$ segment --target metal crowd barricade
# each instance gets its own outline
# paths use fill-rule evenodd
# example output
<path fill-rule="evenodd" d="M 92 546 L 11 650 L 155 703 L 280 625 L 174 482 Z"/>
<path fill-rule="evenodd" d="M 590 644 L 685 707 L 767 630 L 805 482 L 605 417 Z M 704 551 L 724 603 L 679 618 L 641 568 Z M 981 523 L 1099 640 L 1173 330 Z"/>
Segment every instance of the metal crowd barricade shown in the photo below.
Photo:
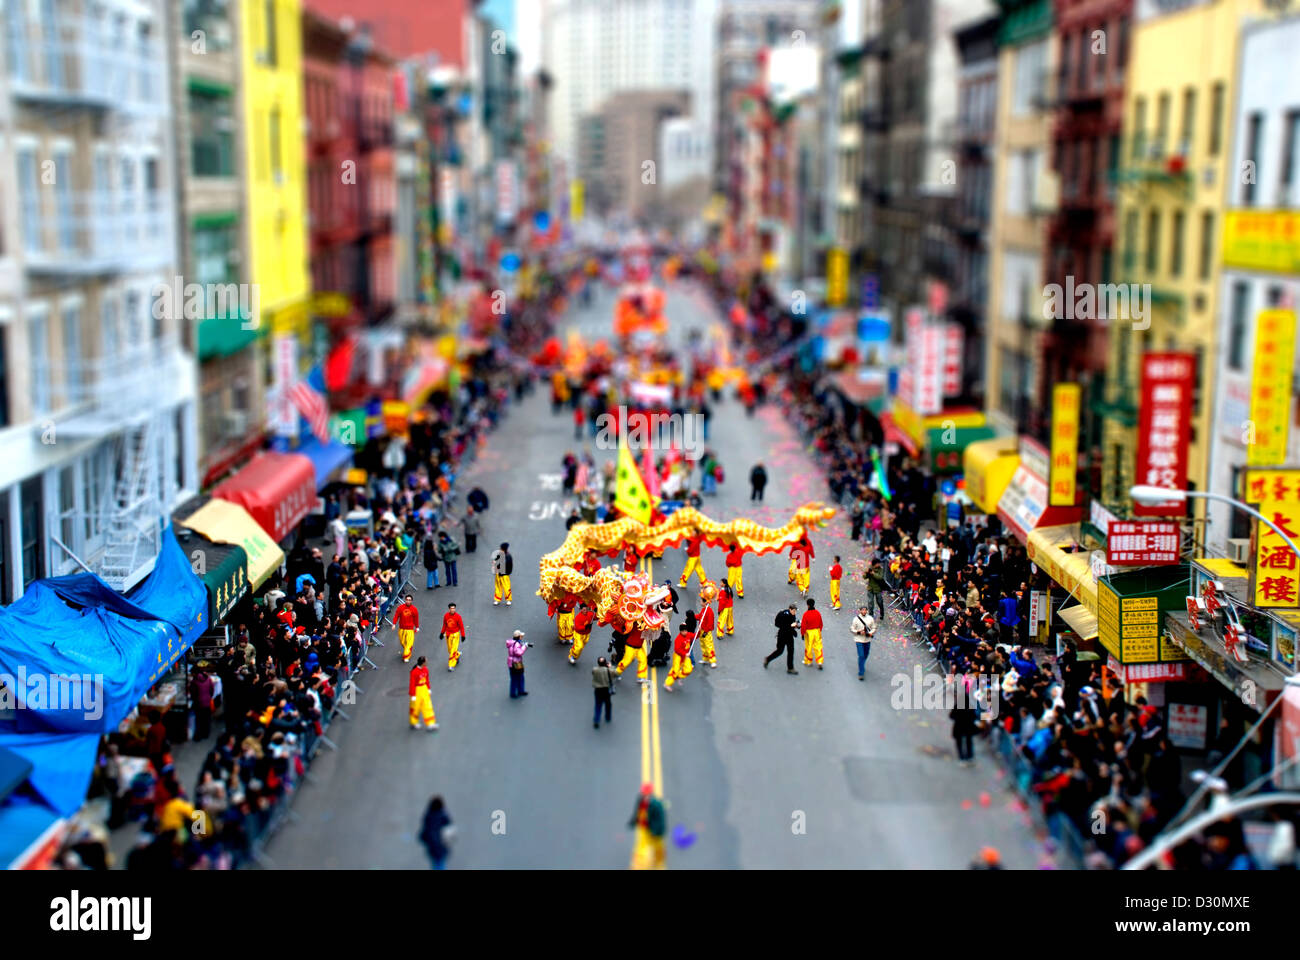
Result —
<path fill-rule="evenodd" d="M 1039 825 L 1052 839 L 1066 861 L 1063 865 L 1079 869 L 1083 867 L 1087 845 L 1074 823 L 1061 811 L 1046 812 L 1043 807 L 1041 799 L 1031 790 L 1035 780 L 1035 772 L 1032 764 L 1019 750 L 1010 734 L 995 724 L 992 735 L 996 754 L 1007 773 L 1009 779 Z"/>

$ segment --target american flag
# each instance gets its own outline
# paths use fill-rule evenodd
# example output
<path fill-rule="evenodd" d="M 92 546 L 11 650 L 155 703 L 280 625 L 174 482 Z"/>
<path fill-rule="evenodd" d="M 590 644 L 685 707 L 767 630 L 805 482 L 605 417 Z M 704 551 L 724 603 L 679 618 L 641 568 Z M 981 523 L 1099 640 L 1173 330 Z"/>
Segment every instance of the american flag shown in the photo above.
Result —
<path fill-rule="evenodd" d="M 312 432 L 323 444 L 329 442 L 329 409 L 324 395 L 304 379 L 299 379 L 289 390 L 290 399 L 306 420 Z"/>

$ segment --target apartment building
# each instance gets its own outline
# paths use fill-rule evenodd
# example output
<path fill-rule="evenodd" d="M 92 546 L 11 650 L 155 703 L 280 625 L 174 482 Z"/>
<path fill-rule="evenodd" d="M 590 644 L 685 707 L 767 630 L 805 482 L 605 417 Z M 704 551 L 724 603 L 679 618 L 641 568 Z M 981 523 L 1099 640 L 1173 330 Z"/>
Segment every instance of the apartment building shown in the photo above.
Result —
<path fill-rule="evenodd" d="M 10 603 L 38 578 L 91 568 L 117 589 L 129 588 L 152 568 L 166 516 L 173 505 L 197 489 L 196 373 L 180 314 L 161 291 L 171 289 L 178 269 L 171 93 L 167 50 L 168 15 L 161 0 L 49 0 L 5 5 L 5 40 L 0 83 L 0 156 L 5 181 L 3 235 L 0 239 L 0 369 L 3 373 L 0 431 L 0 603 Z"/>

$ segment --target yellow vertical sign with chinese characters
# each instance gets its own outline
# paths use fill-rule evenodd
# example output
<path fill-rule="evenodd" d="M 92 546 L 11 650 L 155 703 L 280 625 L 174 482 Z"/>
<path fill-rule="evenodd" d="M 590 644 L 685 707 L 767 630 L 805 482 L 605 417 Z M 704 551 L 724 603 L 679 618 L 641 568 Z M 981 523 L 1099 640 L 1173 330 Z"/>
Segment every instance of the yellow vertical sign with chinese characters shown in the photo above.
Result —
<path fill-rule="evenodd" d="M 827 254 L 827 281 L 826 300 L 827 306 L 834 308 L 842 307 L 846 302 L 848 286 L 848 276 L 849 272 L 847 252 L 840 248 L 831 248 Z"/>
<path fill-rule="evenodd" d="M 1250 574 L 1250 589 L 1253 605 L 1258 608 L 1284 609 L 1300 607 L 1300 560 L 1279 534 L 1267 525 L 1256 520 Z M 1300 535 L 1300 469 L 1251 469 L 1246 472 L 1244 499 L 1282 530 L 1295 542 Z"/>
<path fill-rule="evenodd" d="M 1250 416 L 1254 431 L 1253 442 L 1248 445 L 1247 457 L 1249 466 L 1269 466 L 1285 463 L 1289 438 L 1289 425 L 1292 402 L 1291 391 L 1296 331 L 1296 312 L 1289 309 L 1269 309 L 1260 312 L 1257 319 L 1250 410 Z"/>
<path fill-rule="evenodd" d="M 1080 414 L 1080 385 L 1073 383 L 1059 383 L 1054 386 L 1053 393 L 1049 506 L 1073 506 L 1076 501 L 1076 492 Z"/>
<path fill-rule="evenodd" d="M 575 179 L 570 182 L 569 211 L 569 219 L 572 224 L 583 220 L 585 209 L 585 182 L 581 179 Z"/>

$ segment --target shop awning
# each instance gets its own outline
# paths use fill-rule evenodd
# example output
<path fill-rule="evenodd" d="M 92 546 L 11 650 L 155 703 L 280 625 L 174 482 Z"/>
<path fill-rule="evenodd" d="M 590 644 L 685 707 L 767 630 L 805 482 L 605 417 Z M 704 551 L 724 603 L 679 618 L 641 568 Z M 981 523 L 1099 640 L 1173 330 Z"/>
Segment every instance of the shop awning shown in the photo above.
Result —
<path fill-rule="evenodd" d="M 191 515 L 178 522 L 214 542 L 238 545 L 247 555 L 247 574 L 252 590 L 258 589 L 284 561 L 283 552 L 267 531 L 263 529 L 243 507 L 230 501 L 214 498 Z"/>
<path fill-rule="evenodd" d="M 1096 638 L 1098 634 L 1098 619 L 1095 613 L 1082 604 L 1077 604 L 1070 607 L 1058 610 L 1058 614 L 1069 626 L 1079 638 L 1086 641 Z"/>
<path fill-rule="evenodd" d="M 912 438 L 897 423 L 891 413 L 882 413 L 880 418 L 884 431 L 886 441 L 891 441 L 896 443 L 908 452 L 911 457 L 920 457 L 920 448 Z"/>
<path fill-rule="evenodd" d="M 950 427 L 927 428 L 927 445 L 931 471 L 937 473 L 961 473 L 963 468 L 963 455 L 968 446 L 978 442 L 985 442 L 994 436 L 994 431 L 985 425 L 973 427 Z"/>
<path fill-rule="evenodd" d="M 220 624 L 235 606 L 251 589 L 248 573 L 248 555 L 240 545 L 212 541 L 183 525 L 185 521 L 177 521 L 180 525 L 177 530 L 181 550 L 189 557 L 194 569 L 208 592 L 209 627 Z"/>
<path fill-rule="evenodd" d="M 212 492 L 213 497 L 241 505 L 276 543 L 284 541 L 307 514 L 316 500 L 316 474 L 311 461 L 306 457 L 295 454 L 264 452 L 233 476 L 216 487 Z M 211 538 L 240 543 L 223 538 Z"/>
<path fill-rule="evenodd" d="M 302 443 L 294 453 L 306 457 L 311 461 L 315 474 L 317 491 L 325 487 L 339 470 L 352 462 L 353 449 L 347 445 L 333 439 L 323 445 L 316 437 L 310 437 Z"/>
<path fill-rule="evenodd" d="M 1098 609 L 1097 583 L 1091 568 L 1089 552 L 1081 548 L 1075 552 L 1067 552 L 1067 548 L 1075 547 L 1081 535 L 1076 525 L 1065 525 L 1052 527 L 1043 527 L 1030 531 L 1027 542 L 1027 551 L 1029 559 L 1040 567 L 1058 584 L 1068 591 L 1095 616 Z"/>
<path fill-rule="evenodd" d="M 998 501 L 997 515 L 1016 535 L 1022 542 L 1028 543 L 1031 532 L 1037 528 L 1075 524 L 1082 516 L 1081 507 L 1052 507 L 1048 505 L 1048 491 L 1046 482 L 1021 463 L 1015 470 L 1009 483 Z"/>
<path fill-rule="evenodd" d="M 1016 437 L 1002 437 L 977 441 L 968 445 L 963 453 L 963 470 L 966 482 L 967 493 L 980 511 L 986 514 L 997 513 L 998 502 L 1020 464 Z"/>

